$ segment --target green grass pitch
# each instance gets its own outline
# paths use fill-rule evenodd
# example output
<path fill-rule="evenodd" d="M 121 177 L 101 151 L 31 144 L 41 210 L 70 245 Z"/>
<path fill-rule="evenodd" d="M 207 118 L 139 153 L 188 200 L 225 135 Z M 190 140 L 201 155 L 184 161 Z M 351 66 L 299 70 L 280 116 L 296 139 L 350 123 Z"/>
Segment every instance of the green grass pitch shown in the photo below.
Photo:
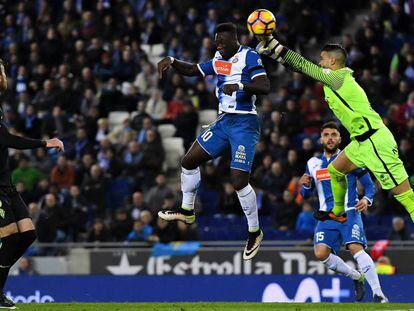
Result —
<path fill-rule="evenodd" d="M 18 310 L 37 310 L 41 311 L 45 310 L 50 311 L 54 310 L 65 311 L 96 311 L 106 310 L 117 311 L 127 311 L 131 310 L 138 311 L 144 310 L 153 311 L 192 311 L 196 310 L 211 311 L 222 311 L 235 310 L 239 311 L 264 310 L 293 310 L 297 311 L 318 310 L 345 310 L 349 311 L 370 310 L 414 310 L 414 304 L 391 303 L 387 304 L 361 303 L 360 304 L 354 303 L 286 303 L 245 303 L 241 302 L 237 303 L 218 302 L 210 303 L 200 302 L 198 303 L 57 303 L 35 304 L 18 304 Z"/>

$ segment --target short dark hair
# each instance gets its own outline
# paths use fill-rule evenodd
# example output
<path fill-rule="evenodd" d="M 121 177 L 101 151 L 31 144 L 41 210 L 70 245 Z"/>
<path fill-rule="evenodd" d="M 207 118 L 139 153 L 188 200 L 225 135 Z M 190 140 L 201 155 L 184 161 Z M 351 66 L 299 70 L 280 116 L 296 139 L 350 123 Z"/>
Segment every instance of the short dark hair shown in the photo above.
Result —
<path fill-rule="evenodd" d="M 320 132 L 322 133 L 324 129 L 328 128 L 331 129 L 335 129 L 339 132 L 340 131 L 339 127 L 337 123 L 333 121 L 329 121 L 329 122 L 324 123 L 321 128 Z"/>
<path fill-rule="evenodd" d="M 222 23 L 218 25 L 217 25 L 216 29 L 216 33 L 220 33 L 227 32 L 233 35 L 237 35 L 237 27 L 234 23 L 228 22 L 226 23 Z"/>
<path fill-rule="evenodd" d="M 342 45 L 334 43 L 327 43 L 322 49 L 322 51 L 331 52 L 335 52 L 341 55 L 342 60 L 343 64 L 345 64 L 347 60 L 347 53 L 345 49 Z"/>

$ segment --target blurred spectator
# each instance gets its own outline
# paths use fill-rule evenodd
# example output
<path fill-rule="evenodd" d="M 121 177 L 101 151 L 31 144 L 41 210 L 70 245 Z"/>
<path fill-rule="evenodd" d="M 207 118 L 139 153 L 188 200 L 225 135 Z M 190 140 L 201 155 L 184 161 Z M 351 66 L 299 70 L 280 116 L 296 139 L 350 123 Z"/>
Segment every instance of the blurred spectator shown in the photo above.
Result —
<path fill-rule="evenodd" d="M 295 229 L 296 220 L 299 213 L 300 213 L 300 209 L 294 200 L 293 194 L 290 191 L 286 190 L 283 193 L 283 202 L 278 203 L 275 207 L 273 214 L 275 224 L 277 229 L 281 231 L 290 231 Z"/>
<path fill-rule="evenodd" d="M 66 237 L 65 233 L 60 229 L 62 224 L 63 218 L 60 207 L 55 196 L 55 195 L 49 193 L 45 196 L 44 203 L 41 210 L 38 220 L 36 224 L 37 236 L 39 242 L 54 242 L 65 241 Z"/>
<path fill-rule="evenodd" d="M 241 215 L 243 211 L 237 196 L 237 194 L 231 182 L 225 182 L 223 185 L 223 189 L 221 192 L 219 202 L 219 209 L 220 213 L 225 214 L 236 214 Z"/>
<path fill-rule="evenodd" d="M 410 240 L 411 238 L 410 234 L 406 228 L 404 219 L 401 217 L 394 217 L 392 223 L 392 229 L 388 236 L 388 240 L 401 241 Z"/>
<path fill-rule="evenodd" d="M 110 231 L 111 231 L 111 235 L 115 241 L 125 241 L 126 238 L 131 231 L 133 226 L 132 221 L 129 216 L 125 209 L 119 209 L 116 213 L 115 218 L 112 224 Z"/>
<path fill-rule="evenodd" d="M 149 241 L 153 231 L 152 227 L 148 225 L 144 225 L 140 220 L 136 220 L 133 225 L 133 229 L 128 235 L 126 239 L 126 241 L 132 242 L 145 241 Z"/>
<path fill-rule="evenodd" d="M 395 274 L 396 270 L 395 266 L 392 265 L 391 262 L 390 258 L 386 256 L 381 256 L 376 262 L 376 270 L 377 274 L 382 275 L 391 275 Z"/>
<path fill-rule="evenodd" d="M 65 155 L 60 155 L 58 158 L 57 165 L 53 167 L 52 172 L 51 170 L 50 176 L 51 182 L 56 184 L 59 187 L 63 189 L 68 189 L 74 184 L 75 180 L 75 170 L 70 163 L 69 164 L 67 160 Z"/>
<path fill-rule="evenodd" d="M 13 184 L 15 184 L 20 181 L 24 183 L 25 188 L 31 191 L 35 185 L 40 179 L 42 176 L 41 172 L 36 168 L 29 166 L 29 162 L 27 158 L 24 156 L 19 160 L 18 167 L 14 170 L 13 170 L 11 175 Z"/>
<path fill-rule="evenodd" d="M 146 194 L 145 201 L 148 205 L 150 209 L 150 210 L 154 215 L 159 211 L 163 204 L 164 200 L 167 196 L 171 196 L 173 194 L 172 189 L 169 188 L 166 183 L 166 178 L 164 174 L 160 174 L 156 177 L 155 182 L 156 180 L 156 185 L 149 189 Z"/>
<path fill-rule="evenodd" d="M 175 222 L 169 222 L 165 221 L 158 217 L 155 229 L 155 233 L 161 243 L 169 243 L 173 241 L 176 241 L 178 237 L 177 227 L 177 223 Z"/>
<path fill-rule="evenodd" d="M 185 150 L 188 150 L 194 141 L 196 136 L 196 132 L 198 124 L 198 115 L 194 109 L 192 102 L 185 102 L 183 112 L 176 117 L 173 122 L 177 129 L 175 136 L 184 138 L 184 146 Z"/>
<path fill-rule="evenodd" d="M 147 102 L 145 110 L 148 115 L 153 119 L 156 120 L 161 120 L 165 118 L 166 113 L 167 109 L 167 105 L 165 101 L 162 98 L 162 93 L 159 89 L 155 88 L 154 88 L 150 91 L 151 95 L 151 96 Z"/>
<path fill-rule="evenodd" d="M 88 233 L 87 242 L 109 242 L 111 238 L 109 231 L 101 219 L 97 218 L 94 222 Z"/>
<path fill-rule="evenodd" d="M 137 191 L 132 194 L 132 202 L 127 209 L 132 219 L 137 220 L 139 219 L 142 212 L 148 210 L 148 206 L 147 205 L 144 201 L 142 192 L 138 191 Z"/>
<path fill-rule="evenodd" d="M 180 241 L 197 241 L 200 239 L 196 224 L 188 225 L 182 222 L 178 222 L 177 225 L 178 233 L 177 240 Z"/>
<path fill-rule="evenodd" d="M 109 180 L 103 173 L 99 165 L 95 164 L 90 167 L 90 174 L 85 177 L 83 182 L 81 186 L 84 195 L 87 200 L 94 206 L 95 212 L 98 215 L 103 215 L 106 205 L 106 197 L 108 189 Z"/>
<path fill-rule="evenodd" d="M 31 258 L 23 256 L 20 259 L 18 262 L 18 275 L 21 276 L 31 276 L 36 275 L 38 274 L 36 270 L 33 267 L 33 263 L 31 259 Z"/>
<path fill-rule="evenodd" d="M 313 233 L 315 229 L 316 221 L 314 217 L 313 216 L 313 210 L 312 206 L 310 202 L 304 202 L 302 206 L 302 210 L 299 215 L 297 219 L 296 226 L 296 231 L 303 232 L 311 234 L 313 234 Z"/>

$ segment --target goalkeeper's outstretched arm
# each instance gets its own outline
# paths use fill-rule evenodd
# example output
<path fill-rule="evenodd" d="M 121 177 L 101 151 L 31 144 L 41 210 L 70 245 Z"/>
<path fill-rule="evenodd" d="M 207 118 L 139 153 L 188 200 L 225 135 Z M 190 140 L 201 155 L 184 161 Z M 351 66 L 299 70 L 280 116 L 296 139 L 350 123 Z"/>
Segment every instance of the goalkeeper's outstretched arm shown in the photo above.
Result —
<path fill-rule="evenodd" d="M 344 79 L 344 73 L 337 71 L 323 68 L 311 62 L 298 53 L 283 46 L 273 37 L 269 37 L 266 41 L 262 41 L 256 48 L 259 54 L 266 55 L 275 60 L 283 64 L 288 68 L 298 72 L 300 72 L 326 85 L 335 90 L 341 87 Z"/>

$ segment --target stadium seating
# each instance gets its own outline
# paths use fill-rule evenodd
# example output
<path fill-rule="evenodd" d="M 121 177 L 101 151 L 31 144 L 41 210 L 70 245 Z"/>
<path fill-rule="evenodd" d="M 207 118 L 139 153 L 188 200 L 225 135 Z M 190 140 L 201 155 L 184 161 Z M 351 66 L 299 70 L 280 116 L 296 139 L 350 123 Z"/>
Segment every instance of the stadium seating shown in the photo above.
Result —
<path fill-rule="evenodd" d="M 112 128 L 123 123 L 124 120 L 130 117 L 130 116 L 129 112 L 123 111 L 113 111 L 109 113 L 108 118 L 110 128 Z"/>
<path fill-rule="evenodd" d="M 181 167 L 181 158 L 184 154 L 185 152 L 184 145 L 184 141 L 182 138 L 176 137 L 166 137 L 163 141 L 163 146 L 165 150 L 166 156 L 166 168 L 169 169 L 177 169 Z"/>
<path fill-rule="evenodd" d="M 158 126 L 158 131 L 162 139 L 173 137 L 176 131 L 176 127 L 174 125 L 170 124 L 162 124 Z"/>

